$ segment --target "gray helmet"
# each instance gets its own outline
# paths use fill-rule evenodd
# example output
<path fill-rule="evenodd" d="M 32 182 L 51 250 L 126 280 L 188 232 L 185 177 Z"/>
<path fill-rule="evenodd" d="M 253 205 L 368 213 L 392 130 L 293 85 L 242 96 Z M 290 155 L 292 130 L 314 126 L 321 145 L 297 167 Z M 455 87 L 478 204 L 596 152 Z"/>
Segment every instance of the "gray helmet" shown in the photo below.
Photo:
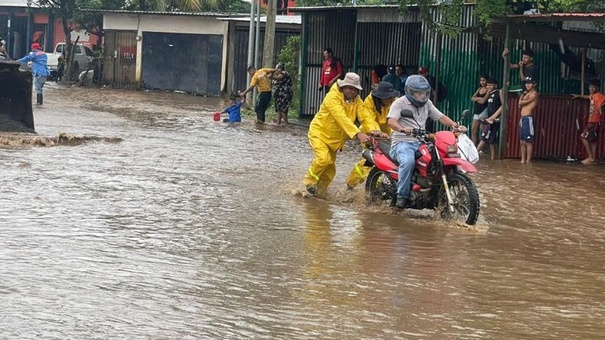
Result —
<path fill-rule="evenodd" d="M 431 87 L 427 79 L 420 75 L 412 75 L 407 78 L 405 85 L 405 95 L 408 100 L 416 107 L 420 107 L 424 106 L 429 99 L 431 91 Z"/>

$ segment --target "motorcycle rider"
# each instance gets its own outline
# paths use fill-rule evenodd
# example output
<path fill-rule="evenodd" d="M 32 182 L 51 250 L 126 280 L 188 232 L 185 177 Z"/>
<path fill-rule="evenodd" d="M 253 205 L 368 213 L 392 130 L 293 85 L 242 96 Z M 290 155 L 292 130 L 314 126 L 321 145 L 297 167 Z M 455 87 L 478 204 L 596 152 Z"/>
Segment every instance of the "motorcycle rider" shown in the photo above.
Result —
<path fill-rule="evenodd" d="M 405 95 L 398 99 L 392 104 L 388 116 L 388 124 L 395 131 L 391 134 L 392 144 L 390 151 L 390 156 L 399 163 L 396 207 L 402 209 L 410 206 L 409 197 L 411 179 L 415 164 L 415 153 L 419 148 L 421 144 L 415 137 L 408 135 L 413 132 L 413 129 L 425 129 L 425 124 L 429 116 L 433 121 L 438 121 L 443 125 L 458 129 L 462 132 L 466 132 L 466 127 L 462 126 L 455 122 L 438 110 L 429 98 L 431 93 L 431 87 L 427 79 L 420 75 L 412 75 L 408 77 L 404 89 Z M 402 110 L 410 110 L 414 114 L 414 118 L 404 118 L 401 114 Z"/>
<path fill-rule="evenodd" d="M 328 187 L 336 173 L 335 163 L 337 151 L 342 149 L 347 138 L 356 138 L 363 143 L 367 142 L 371 139 L 355 125 L 355 120 L 359 121 L 364 129 L 372 134 L 387 137 L 385 133 L 380 132 L 380 128 L 373 115 L 364 105 L 362 100 L 359 96 L 359 92 L 362 88 L 359 74 L 350 72 L 346 74 L 343 80 L 337 80 L 325 97 L 318 112 L 311 122 L 308 134 L 309 142 L 313 150 L 314 158 L 304 178 L 303 182 L 308 193 L 314 196 L 324 197 Z"/>

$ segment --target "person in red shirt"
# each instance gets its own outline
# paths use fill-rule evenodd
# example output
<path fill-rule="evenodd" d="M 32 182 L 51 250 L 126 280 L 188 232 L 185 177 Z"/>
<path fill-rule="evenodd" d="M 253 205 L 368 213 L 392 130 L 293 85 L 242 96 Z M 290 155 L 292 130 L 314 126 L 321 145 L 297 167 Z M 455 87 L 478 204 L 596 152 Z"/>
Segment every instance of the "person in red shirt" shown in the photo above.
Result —
<path fill-rule="evenodd" d="M 333 52 L 331 48 L 326 48 L 323 52 L 324 61 L 322 66 L 318 89 L 327 93 L 330 89 L 333 84 L 344 75 L 342 63 L 339 58 L 333 57 Z"/>
<path fill-rule="evenodd" d="M 582 161 L 582 164 L 594 164 L 596 159 L 596 150 L 598 139 L 598 135 L 600 131 L 603 114 L 602 108 L 605 103 L 605 95 L 600 92 L 601 82 L 597 79 L 591 79 L 589 86 L 589 96 L 573 94 L 573 98 L 584 98 L 590 100 L 590 104 L 587 123 L 583 132 L 580 137 L 588 155 L 588 157 Z"/>

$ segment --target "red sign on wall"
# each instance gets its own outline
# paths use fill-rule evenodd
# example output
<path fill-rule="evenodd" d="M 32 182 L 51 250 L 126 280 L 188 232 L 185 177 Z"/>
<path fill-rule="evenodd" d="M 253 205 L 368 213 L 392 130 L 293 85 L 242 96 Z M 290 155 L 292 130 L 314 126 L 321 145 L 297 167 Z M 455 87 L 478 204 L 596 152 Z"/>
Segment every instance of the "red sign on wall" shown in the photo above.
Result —
<path fill-rule="evenodd" d="M 136 46 L 133 46 L 129 47 L 120 47 L 119 50 L 119 55 L 121 59 L 134 60 L 136 59 Z"/>

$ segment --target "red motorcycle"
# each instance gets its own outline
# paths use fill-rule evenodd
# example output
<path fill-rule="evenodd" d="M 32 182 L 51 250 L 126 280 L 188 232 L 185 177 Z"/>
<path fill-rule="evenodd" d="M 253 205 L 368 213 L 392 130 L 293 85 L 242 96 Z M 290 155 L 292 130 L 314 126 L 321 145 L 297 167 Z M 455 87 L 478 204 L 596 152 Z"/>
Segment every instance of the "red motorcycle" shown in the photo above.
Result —
<path fill-rule="evenodd" d="M 443 220 L 455 220 L 471 225 L 475 224 L 479 216 L 480 204 L 478 190 L 474 182 L 467 174 L 478 171 L 474 165 L 460 157 L 458 152 L 457 137 L 460 132 L 442 131 L 432 134 L 422 129 L 414 129 L 412 134 L 422 143 L 416 154 L 416 165 L 412 176 L 410 195 L 411 209 L 433 209 Z M 390 157 L 390 140 L 373 138 L 362 154 L 366 161 L 366 166 L 373 166 L 366 180 L 366 194 L 370 202 L 374 204 L 389 202 L 391 206 L 395 206 L 397 194 L 398 170 L 398 163 Z M 471 112 L 464 111 L 463 117 Z M 403 116 L 407 114 L 404 109 Z"/>

